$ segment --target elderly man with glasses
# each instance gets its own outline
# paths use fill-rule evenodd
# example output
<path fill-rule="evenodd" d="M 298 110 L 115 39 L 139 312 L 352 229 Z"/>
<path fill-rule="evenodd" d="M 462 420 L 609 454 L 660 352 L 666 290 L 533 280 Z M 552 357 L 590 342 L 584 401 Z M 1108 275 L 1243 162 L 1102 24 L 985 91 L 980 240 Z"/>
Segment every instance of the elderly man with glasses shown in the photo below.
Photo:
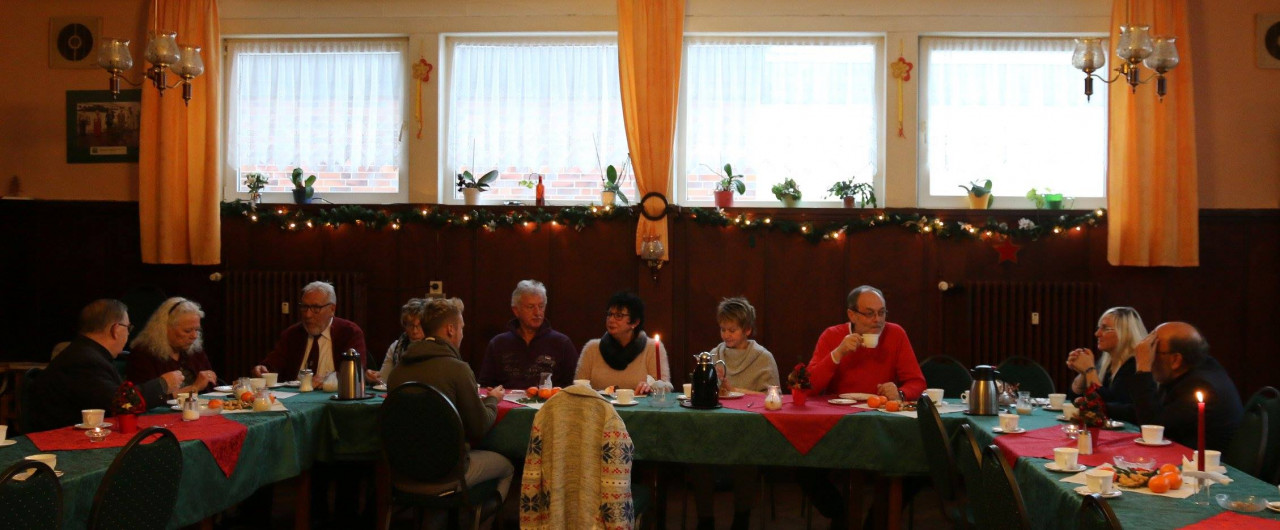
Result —
<path fill-rule="evenodd" d="M 899 390 L 904 398 L 913 402 L 924 392 L 926 383 L 907 335 L 901 326 L 886 321 L 888 312 L 882 291 L 864 284 L 852 290 L 847 297 L 847 322 L 830 327 L 820 336 L 808 366 L 814 393 L 860 393 L 884 395 L 894 400 L 899 399 Z"/>
<path fill-rule="evenodd" d="M 50 430 L 80 423 L 82 409 L 99 409 L 110 410 L 113 397 L 125 380 L 111 362 L 124 350 L 132 327 L 125 303 L 112 299 L 100 299 L 91 303 L 80 312 L 78 324 L 78 334 L 62 352 L 30 384 L 33 398 L 30 411 L 31 425 L 34 431 Z M 140 393 L 149 406 L 163 405 L 167 395 L 181 386 L 183 377 L 180 371 L 170 371 L 137 385 Z"/>
<path fill-rule="evenodd" d="M 276 372 L 280 381 L 295 380 L 300 369 L 312 369 L 314 376 L 314 384 L 318 388 L 328 374 L 335 370 L 335 356 L 352 348 L 361 354 L 363 363 L 368 354 L 363 331 L 355 323 L 335 316 L 336 294 L 332 285 L 326 282 L 317 281 L 309 284 L 303 288 L 301 302 L 298 307 L 301 320 L 283 331 L 274 348 L 263 361 L 252 369 L 253 376 L 260 377 L 263 373 Z"/>

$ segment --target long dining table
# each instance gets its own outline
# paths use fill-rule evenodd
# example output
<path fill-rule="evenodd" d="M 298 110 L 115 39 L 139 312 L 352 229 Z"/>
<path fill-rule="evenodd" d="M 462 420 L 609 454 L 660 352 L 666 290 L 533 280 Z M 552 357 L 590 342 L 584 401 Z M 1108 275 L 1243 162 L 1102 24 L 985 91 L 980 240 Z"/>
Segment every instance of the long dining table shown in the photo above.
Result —
<path fill-rule="evenodd" d="M 795 430 L 784 435 L 761 406 L 697 410 L 677 406 L 659 407 L 640 397 L 638 406 L 617 408 L 631 435 L 639 461 L 699 464 L 740 464 L 844 469 L 878 473 L 891 477 L 925 476 L 928 466 L 915 419 L 898 414 L 829 405 L 823 399 L 811 398 L 805 408 L 825 433 L 813 437 L 812 427 L 802 425 L 800 434 L 811 434 L 808 444 L 797 444 Z M 242 501 L 263 485 L 294 479 L 304 488 L 306 474 L 315 462 L 349 460 L 374 462 L 378 460 L 377 412 L 381 396 L 359 401 L 334 401 L 327 392 L 312 392 L 282 398 L 286 411 L 228 414 L 222 416 L 248 428 L 234 471 L 227 475 L 200 441 L 182 441 L 183 470 L 176 509 L 169 527 L 193 525 Z M 1061 482 L 1063 476 L 1044 469 L 1045 458 L 1018 458 L 1014 470 L 1035 528 L 1074 528 L 1082 498 L 1073 491 L 1077 484 Z M 119 448 L 56 451 L 64 497 L 64 528 L 85 528 L 96 489 Z M 1127 493 L 1109 503 L 1126 528 L 1175 528 L 1210 520 L 1224 512 L 1217 505 L 1201 506 L 1190 500 Z M 507 403 L 498 421 L 478 446 L 498 452 L 517 462 L 522 460 L 536 409 Z M 1230 468 L 1231 484 L 1212 488 L 1214 493 L 1249 494 L 1277 498 L 1275 487 Z M 999 424 L 997 418 L 952 413 L 941 416 L 948 429 L 968 421 L 984 445 L 1000 437 L 991 430 Z M 9 466 L 39 451 L 29 438 L 20 435 L 11 446 L 0 447 L 0 466 Z M 1023 427 L 1033 429 L 1059 425 L 1052 412 L 1037 409 L 1021 419 Z M 1249 515 L 1280 524 L 1280 515 L 1264 512 Z M 306 506 L 299 503 L 299 527 L 305 527 Z M 167 408 L 156 408 L 153 413 L 173 413 Z"/>

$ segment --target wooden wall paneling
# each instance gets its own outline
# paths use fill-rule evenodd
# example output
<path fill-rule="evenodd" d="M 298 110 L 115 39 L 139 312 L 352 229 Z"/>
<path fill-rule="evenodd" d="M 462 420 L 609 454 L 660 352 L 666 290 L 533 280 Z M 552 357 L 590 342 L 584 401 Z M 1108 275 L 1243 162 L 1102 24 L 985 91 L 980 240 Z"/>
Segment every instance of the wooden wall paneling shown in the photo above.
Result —
<path fill-rule="evenodd" d="M 519 227 L 513 229 L 490 232 L 480 231 L 476 233 L 476 258 L 478 274 L 475 279 L 476 290 L 473 299 L 467 299 L 467 332 L 474 334 L 473 346 L 480 346 L 478 360 L 482 360 L 484 350 L 491 338 L 506 331 L 508 322 L 513 318 L 511 307 L 511 293 L 519 281 L 532 278 L 546 283 L 550 267 L 548 230 L 535 231 L 531 228 Z"/>
<path fill-rule="evenodd" d="M 1276 264 L 1280 263 L 1280 222 L 1275 219 L 1260 219 L 1246 229 L 1251 243 L 1248 248 L 1247 273 L 1242 282 L 1247 285 L 1241 318 L 1236 327 L 1242 335 L 1241 349 L 1235 352 L 1218 352 L 1225 357 L 1238 357 L 1246 368 L 1243 373 L 1245 379 L 1237 384 L 1246 398 L 1264 386 L 1280 387 L 1280 345 L 1276 344 L 1276 330 L 1280 330 L 1280 277 L 1276 270 Z M 1223 230 L 1233 229 L 1232 223 L 1224 223 Z"/>
<path fill-rule="evenodd" d="M 823 241 L 822 245 L 832 244 L 844 247 L 846 253 L 848 279 L 846 293 L 856 286 L 866 284 L 879 288 L 884 294 L 887 309 L 893 322 L 903 327 L 917 353 L 922 345 L 927 346 L 927 342 L 921 341 L 928 336 L 925 314 L 928 306 L 920 279 L 926 275 L 926 256 L 923 249 L 937 242 L 932 236 L 885 229 L 880 229 L 841 238 L 831 242 Z"/>
<path fill-rule="evenodd" d="M 846 262 L 847 253 L 842 245 L 828 244 L 814 244 L 790 234 L 772 232 L 762 236 L 769 251 L 765 256 L 765 290 L 763 300 L 758 305 L 758 318 L 767 329 L 768 342 L 761 343 L 773 353 L 783 378 L 797 362 L 808 362 L 820 334 L 828 327 L 847 321 L 845 310 L 845 297 L 856 284 Z"/>
<path fill-rule="evenodd" d="M 681 355 L 681 366 L 692 368 L 691 355 L 712 349 L 721 342 L 715 312 L 720 300 L 727 297 L 744 296 L 756 307 L 761 303 L 766 283 L 770 278 L 765 272 L 765 256 L 768 250 L 762 231 L 745 234 L 736 229 L 704 227 L 684 222 L 681 233 L 685 240 L 677 259 L 682 261 L 686 276 L 684 289 L 685 335 L 673 352 Z M 769 337 L 769 323 L 760 321 L 760 334 L 756 337 L 763 345 Z M 689 370 L 685 369 L 681 374 L 686 376 Z"/>
<path fill-rule="evenodd" d="M 430 253 L 435 256 L 438 267 L 438 274 L 429 280 L 443 280 L 444 297 L 459 297 L 466 304 L 474 301 L 476 297 L 478 278 L 483 274 L 476 256 L 480 243 L 477 238 L 478 232 L 470 228 L 460 227 L 446 227 L 440 229 L 441 235 L 430 243 Z M 466 339 L 465 331 L 460 353 L 463 359 L 472 364 L 475 370 L 479 370 L 479 362 L 488 339 L 473 333 L 471 339 Z M 475 316 L 472 310 L 464 310 L 464 317 L 469 320 Z"/>
<path fill-rule="evenodd" d="M 546 283 L 549 294 L 548 319 L 557 330 L 566 334 L 579 350 L 591 339 L 601 337 L 605 331 L 605 316 L 608 297 L 618 291 L 638 292 L 637 258 L 634 251 L 635 225 L 633 221 L 600 221 L 580 231 L 568 226 L 543 227 L 548 231 L 551 269 Z"/>

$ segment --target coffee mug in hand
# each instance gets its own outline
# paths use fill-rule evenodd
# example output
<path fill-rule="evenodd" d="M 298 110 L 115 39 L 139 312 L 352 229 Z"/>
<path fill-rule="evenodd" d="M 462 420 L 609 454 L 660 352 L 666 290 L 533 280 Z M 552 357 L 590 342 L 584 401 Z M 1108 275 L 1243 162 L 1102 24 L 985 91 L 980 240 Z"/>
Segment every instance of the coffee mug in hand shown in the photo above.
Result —
<path fill-rule="evenodd" d="M 1113 482 L 1114 474 L 1111 470 L 1103 469 L 1094 469 L 1086 472 L 1086 480 L 1089 491 L 1105 495 L 1110 494 L 1114 491 Z"/>
<path fill-rule="evenodd" d="M 96 427 L 102 423 L 105 413 L 105 409 L 86 409 L 82 411 L 82 421 L 84 426 L 92 428 L 92 427 Z"/>
<path fill-rule="evenodd" d="M 881 334 L 875 334 L 865 333 L 861 334 L 862 344 L 861 342 L 862 347 L 871 348 L 876 348 Z"/>
<path fill-rule="evenodd" d="M 57 456 L 54 454 L 36 454 L 25 457 L 26 460 L 41 462 L 48 466 L 52 469 L 56 471 Z"/>
<path fill-rule="evenodd" d="M 617 402 L 621 404 L 628 404 L 634 401 L 635 394 L 633 389 L 624 389 L 620 388 L 616 390 Z"/>
<path fill-rule="evenodd" d="M 1145 443 L 1154 444 L 1158 444 L 1163 442 L 1164 426 L 1156 425 L 1141 425 L 1142 438 Z M 1206 457 L 1208 454 L 1206 451 Z"/>

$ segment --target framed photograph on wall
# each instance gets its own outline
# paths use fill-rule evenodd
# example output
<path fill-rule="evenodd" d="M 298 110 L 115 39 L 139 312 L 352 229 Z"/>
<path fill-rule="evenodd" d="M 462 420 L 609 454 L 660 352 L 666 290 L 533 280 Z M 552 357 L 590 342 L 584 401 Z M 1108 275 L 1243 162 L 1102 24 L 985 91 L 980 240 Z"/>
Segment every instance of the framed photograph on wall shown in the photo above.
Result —
<path fill-rule="evenodd" d="M 1259 68 L 1280 68 L 1280 13 L 1272 13 L 1268 14 L 1257 14 L 1257 62 Z"/>
<path fill-rule="evenodd" d="M 110 91 L 103 90 L 81 91 L 66 91 L 67 163 L 136 162 L 140 159 L 138 153 L 141 107 L 141 90 L 120 90 L 119 97 L 113 99 Z"/>

